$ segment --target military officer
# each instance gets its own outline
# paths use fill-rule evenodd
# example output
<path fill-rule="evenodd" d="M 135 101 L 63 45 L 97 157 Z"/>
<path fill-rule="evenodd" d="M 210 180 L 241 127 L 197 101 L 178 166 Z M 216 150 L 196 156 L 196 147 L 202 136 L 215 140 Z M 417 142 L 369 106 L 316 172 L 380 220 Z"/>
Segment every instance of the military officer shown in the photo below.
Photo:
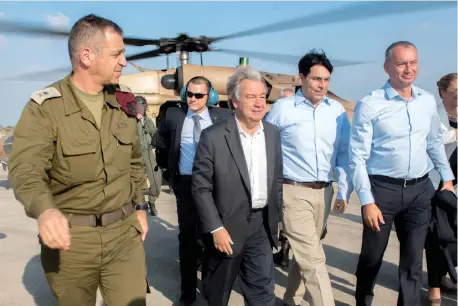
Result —
<path fill-rule="evenodd" d="M 156 199 L 159 197 L 161 191 L 162 173 L 161 169 L 157 166 L 155 154 L 153 150 L 152 141 L 157 131 L 153 120 L 146 115 L 147 101 L 143 96 L 138 96 L 135 98 L 137 115 L 137 131 L 139 139 L 140 139 L 142 156 L 145 164 L 147 176 L 149 181 L 148 204 L 150 208 L 150 212 L 152 216 L 157 216 L 157 210 L 155 204 Z"/>
<path fill-rule="evenodd" d="M 148 206 L 144 202 L 144 187 L 146 190 L 146 177 L 136 130 L 136 117 L 128 115 L 121 107 L 120 100 L 135 96 L 122 90 L 118 83 L 122 68 L 126 66 L 126 59 L 124 55 L 123 30 L 112 21 L 93 15 L 89 15 L 76 22 L 69 35 L 69 52 L 73 71 L 68 76 L 33 94 L 24 109 L 14 132 L 14 142 L 11 154 L 9 178 L 17 199 L 24 207 L 26 215 L 37 220 L 41 247 L 41 259 L 46 278 L 59 306 L 95 305 L 98 286 L 106 304 L 111 306 L 146 305 L 147 282 L 144 246 L 142 242 L 148 232 L 147 213 Z"/>

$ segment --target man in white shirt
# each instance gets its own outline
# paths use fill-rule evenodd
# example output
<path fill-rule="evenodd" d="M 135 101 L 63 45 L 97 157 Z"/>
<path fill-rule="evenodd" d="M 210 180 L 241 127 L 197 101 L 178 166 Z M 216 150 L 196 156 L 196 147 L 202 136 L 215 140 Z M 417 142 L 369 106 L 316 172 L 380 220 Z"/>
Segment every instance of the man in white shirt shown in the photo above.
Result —
<path fill-rule="evenodd" d="M 206 252 L 203 267 L 203 282 L 204 294 L 210 306 L 227 306 L 236 275 L 240 275 L 243 296 L 249 305 L 273 306 L 275 302 L 274 287 L 274 270 L 272 254 L 272 247 L 276 248 L 278 236 L 278 226 L 282 201 L 282 157 L 279 131 L 275 126 L 262 120 L 267 109 L 266 102 L 266 87 L 260 73 L 248 67 L 241 67 L 229 78 L 227 88 L 230 106 L 234 109 L 235 116 L 214 125 L 202 131 L 193 167 L 192 184 L 192 192 L 203 232 Z"/>

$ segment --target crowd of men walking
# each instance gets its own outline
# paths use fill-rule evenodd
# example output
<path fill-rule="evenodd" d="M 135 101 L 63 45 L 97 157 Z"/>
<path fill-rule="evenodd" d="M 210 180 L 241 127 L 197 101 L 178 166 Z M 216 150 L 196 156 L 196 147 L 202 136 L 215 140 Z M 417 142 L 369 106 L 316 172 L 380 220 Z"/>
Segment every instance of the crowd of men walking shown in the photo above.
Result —
<path fill-rule="evenodd" d="M 364 228 L 357 270 L 356 305 L 370 305 L 374 295 L 373 291 L 393 223 L 400 243 L 398 305 L 420 305 L 423 251 L 428 240 L 429 301 L 440 304 L 440 287 L 446 273 L 456 284 L 456 142 L 457 94 L 456 73 L 445 76 L 437 83 L 448 120 L 441 122 L 434 95 L 413 84 L 418 74 L 418 50 L 411 42 L 395 42 L 386 49 L 384 68 L 388 76 L 387 82 L 357 102 L 351 124 L 342 104 L 326 96 L 334 68 L 325 53 L 312 50 L 301 58 L 298 65 L 301 87 L 275 102 L 269 111 L 266 102 L 267 89 L 261 74 L 249 66 L 239 67 L 227 81 L 229 109 L 213 106 L 219 98 L 210 81 L 202 76 L 191 78 L 181 93 L 185 107 L 170 108 L 157 128 L 146 114 L 146 101 L 118 84 L 120 73 L 126 62 L 121 28 L 112 21 L 90 14 L 73 25 L 69 40 L 72 74 L 33 94 L 23 111 L 14 133 L 14 142 L 9 163 L 9 180 L 28 216 L 37 219 L 41 246 L 41 259 L 48 283 L 59 305 L 95 305 L 97 287 L 108 306 L 145 305 L 148 286 L 143 242 L 148 232 L 147 212 L 157 216 L 155 201 L 160 193 L 161 169 L 167 169 L 177 204 L 181 285 L 180 305 L 192 305 L 196 300 L 197 270 L 201 261 L 203 294 L 210 306 L 227 306 L 235 279 L 239 277 L 243 297 L 249 306 L 275 305 L 274 257 L 271 250 L 278 247 L 281 233 L 285 251 L 279 262 L 284 264 L 291 249 L 293 256 L 289 263 L 288 284 L 283 299 L 285 305 L 299 305 L 308 291 L 310 305 L 335 305 L 322 242 L 331 208 L 338 213 L 345 213 L 351 193 L 355 191 L 359 197 Z M 338 190 L 332 185 L 335 176 Z"/>

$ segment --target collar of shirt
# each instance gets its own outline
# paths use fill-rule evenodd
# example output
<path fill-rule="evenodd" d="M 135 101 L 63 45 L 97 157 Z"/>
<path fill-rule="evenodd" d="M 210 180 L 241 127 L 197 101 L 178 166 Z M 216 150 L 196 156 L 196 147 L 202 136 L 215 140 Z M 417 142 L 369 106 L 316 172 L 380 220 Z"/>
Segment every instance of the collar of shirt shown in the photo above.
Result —
<path fill-rule="evenodd" d="M 385 95 L 388 100 L 392 100 L 405 101 L 405 99 L 401 97 L 399 93 L 393 88 L 388 80 L 385 84 L 383 88 L 385 92 Z M 412 96 L 410 100 L 417 99 L 422 94 L 419 88 L 413 85 L 412 86 Z"/>
<path fill-rule="evenodd" d="M 262 133 L 264 129 L 263 124 L 261 119 L 260 123 L 260 126 L 256 132 L 253 136 L 245 132 L 240 125 L 239 121 L 236 116 L 234 116 L 237 124 L 238 129 L 240 134 L 242 134 L 246 137 L 253 137 Z"/>
<path fill-rule="evenodd" d="M 209 112 L 207 107 L 199 114 L 201 118 L 202 119 L 206 121 L 206 120 L 210 120 L 210 117 Z M 189 108 L 188 109 L 186 116 L 186 117 L 190 118 L 194 116 L 196 113 Z"/>
<path fill-rule="evenodd" d="M 314 107 L 314 106 L 309 100 L 304 97 L 301 89 L 299 88 L 294 96 L 294 105 L 297 106 L 302 103 L 303 103 L 312 107 Z M 321 102 L 325 102 L 328 105 L 330 105 L 330 103 L 327 97 L 325 95 L 323 99 Z"/>

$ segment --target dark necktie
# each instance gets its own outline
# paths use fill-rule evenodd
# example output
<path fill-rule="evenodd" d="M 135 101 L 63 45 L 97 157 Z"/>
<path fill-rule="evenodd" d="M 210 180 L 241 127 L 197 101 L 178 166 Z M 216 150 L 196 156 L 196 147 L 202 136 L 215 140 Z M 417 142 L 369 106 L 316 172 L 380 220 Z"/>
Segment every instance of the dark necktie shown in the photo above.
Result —
<path fill-rule="evenodd" d="M 192 117 L 194 121 L 194 141 L 196 145 L 199 141 L 201 132 L 200 117 L 200 116 L 196 114 L 193 116 Z"/>

